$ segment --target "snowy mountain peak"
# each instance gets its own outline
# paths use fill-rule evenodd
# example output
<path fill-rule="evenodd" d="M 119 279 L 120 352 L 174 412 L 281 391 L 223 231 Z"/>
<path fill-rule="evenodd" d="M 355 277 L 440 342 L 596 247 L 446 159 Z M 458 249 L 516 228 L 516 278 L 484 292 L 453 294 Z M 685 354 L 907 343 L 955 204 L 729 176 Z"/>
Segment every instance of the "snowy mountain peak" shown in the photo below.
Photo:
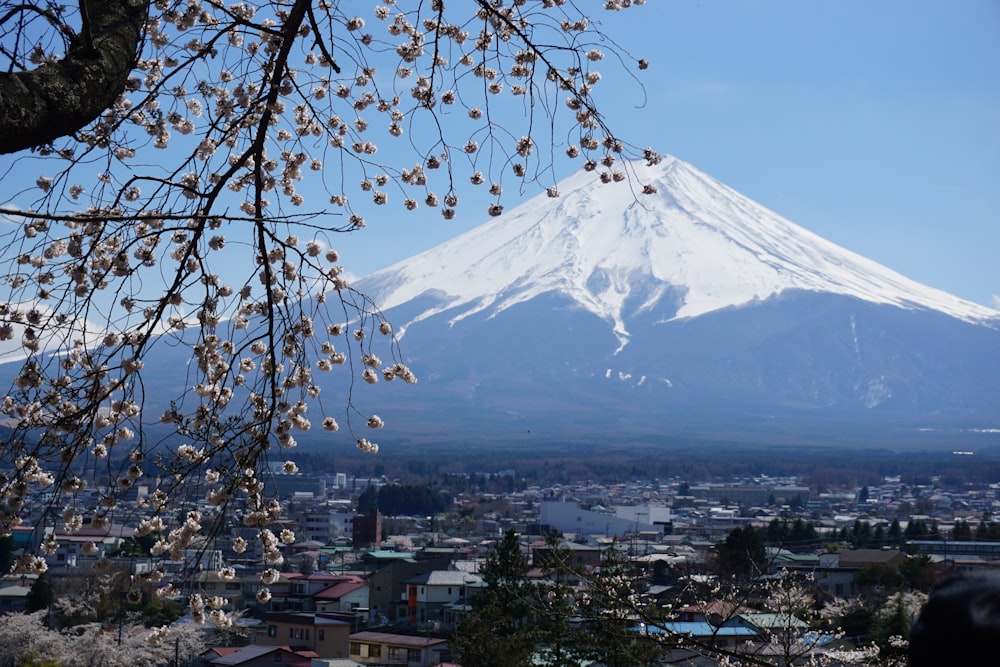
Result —
<path fill-rule="evenodd" d="M 1000 322 L 1000 313 L 915 282 L 883 266 L 833 244 L 779 216 L 678 159 L 669 157 L 653 167 L 641 162 L 628 165 L 631 176 L 624 181 L 601 184 L 593 172 L 580 171 L 559 184 L 560 197 L 537 196 L 501 216 L 447 242 L 363 279 L 362 289 L 386 310 L 420 297 L 433 295 L 433 305 L 411 319 L 410 324 L 447 310 L 453 323 L 480 311 L 492 315 L 546 293 L 562 294 L 612 324 L 623 346 L 628 340 L 628 319 L 669 298 L 677 307 L 665 319 L 691 318 L 731 306 L 763 300 L 789 290 L 828 292 L 907 309 L 932 309 L 969 322 Z M 644 185 L 655 187 L 655 194 L 639 194 Z"/>

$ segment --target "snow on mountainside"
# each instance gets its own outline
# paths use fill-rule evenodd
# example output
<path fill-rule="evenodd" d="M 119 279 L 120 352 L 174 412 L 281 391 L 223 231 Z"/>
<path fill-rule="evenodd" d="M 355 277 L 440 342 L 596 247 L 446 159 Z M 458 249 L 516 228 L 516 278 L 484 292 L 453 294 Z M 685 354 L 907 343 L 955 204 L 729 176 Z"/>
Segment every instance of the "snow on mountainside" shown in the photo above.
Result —
<path fill-rule="evenodd" d="M 918 283 L 821 238 L 774 213 L 678 159 L 666 156 L 658 166 L 635 163 L 636 180 L 600 185 L 593 173 L 579 172 L 559 184 L 560 198 L 540 195 L 497 218 L 428 251 L 366 277 L 358 286 L 386 310 L 422 297 L 426 308 L 398 326 L 402 328 L 447 310 L 452 324 L 479 312 L 490 316 L 546 293 L 562 294 L 610 323 L 623 346 L 629 341 L 627 313 L 639 314 L 669 293 L 683 295 L 674 319 L 692 318 L 732 306 L 763 300 L 791 289 L 845 295 L 872 303 L 938 311 L 967 322 L 1000 325 L 1000 313 Z M 658 190 L 654 195 L 636 195 L 636 189 L 649 184 Z"/>

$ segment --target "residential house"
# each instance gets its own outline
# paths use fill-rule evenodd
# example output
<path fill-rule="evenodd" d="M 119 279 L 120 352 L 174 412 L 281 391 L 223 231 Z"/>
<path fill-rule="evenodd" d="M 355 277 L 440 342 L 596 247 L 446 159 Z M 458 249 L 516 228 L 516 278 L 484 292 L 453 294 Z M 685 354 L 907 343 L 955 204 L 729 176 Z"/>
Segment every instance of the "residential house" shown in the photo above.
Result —
<path fill-rule="evenodd" d="M 134 536 L 134 528 L 120 524 L 110 524 L 98 528 L 86 521 L 83 526 L 74 532 L 68 532 L 61 526 L 55 527 L 46 527 L 44 531 L 46 540 L 52 539 L 56 545 L 55 550 L 46 555 L 46 563 L 53 573 L 68 572 L 77 566 L 79 559 L 95 560 L 106 556 Z"/>
<path fill-rule="evenodd" d="M 265 613 L 263 621 L 263 628 L 255 631 L 252 641 L 257 644 L 269 646 L 289 646 L 296 650 L 314 650 L 320 658 L 347 658 L 350 632 L 350 623 L 322 614 L 301 612 Z"/>
<path fill-rule="evenodd" d="M 369 590 L 369 606 L 373 614 L 383 616 L 389 621 L 396 621 L 396 612 L 400 606 L 399 602 L 406 599 L 407 581 L 420 574 L 449 567 L 449 560 L 441 560 L 415 561 L 412 557 L 405 559 L 386 559 L 384 565 L 368 576 Z M 402 606 L 404 617 L 407 609 Z"/>
<path fill-rule="evenodd" d="M 205 652 L 202 656 L 204 663 L 211 666 L 256 667 L 310 667 L 314 658 L 319 657 L 314 651 L 296 651 L 287 646 L 273 646 L 250 645 L 242 647 L 216 647 Z"/>
<path fill-rule="evenodd" d="M 370 604 L 369 597 L 370 590 L 367 582 L 361 577 L 350 575 L 344 575 L 335 583 L 313 595 L 314 606 L 317 612 L 348 612 L 360 609 L 368 609 Z"/>
<path fill-rule="evenodd" d="M 447 658 L 449 650 L 447 640 L 442 638 L 426 636 L 414 636 L 383 632 L 365 631 L 350 635 L 350 658 L 364 665 L 398 665 L 402 667 L 429 667 L 440 664 Z"/>
<path fill-rule="evenodd" d="M 686 637 L 694 642 L 727 650 L 732 650 L 741 645 L 758 637 L 758 632 L 755 628 L 732 625 L 717 626 L 704 621 L 678 621 L 676 622 L 665 622 L 654 625 L 641 624 L 631 630 L 643 634 L 657 636 L 664 635 L 669 636 L 673 635 Z"/>
<path fill-rule="evenodd" d="M 404 598 L 396 612 L 396 619 L 405 618 L 410 625 L 430 621 L 440 621 L 443 616 L 443 607 L 468 600 L 469 590 L 483 586 L 483 580 L 478 574 L 457 570 L 435 570 L 407 579 Z"/>
<path fill-rule="evenodd" d="M 819 565 L 815 570 L 816 584 L 824 590 L 838 597 L 845 598 L 854 594 L 854 580 L 857 573 L 865 568 L 878 567 L 897 569 L 908 557 L 901 551 L 894 549 L 843 549 L 834 553 L 821 555 Z"/>
<path fill-rule="evenodd" d="M 733 618 L 738 614 L 747 610 L 741 606 L 725 600 L 711 600 L 706 602 L 683 606 L 677 610 L 679 622 L 707 622 L 713 625 L 718 626 Z"/>
<path fill-rule="evenodd" d="M 345 579 L 345 575 L 338 575 L 323 573 L 304 574 L 300 573 L 286 573 L 282 576 L 287 577 L 291 584 L 291 589 L 285 601 L 285 610 L 316 611 L 314 596 Z"/>
<path fill-rule="evenodd" d="M 2 585 L 0 588 L 0 615 L 13 612 L 25 612 L 27 605 L 27 597 L 31 590 L 31 586 L 19 585 Z"/>
<path fill-rule="evenodd" d="M 562 541 L 555 547 L 545 544 L 535 544 L 532 548 L 532 565 L 537 568 L 548 569 L 560 569 L 568 566 L 577 569 L 591 570 L 601 565 L 602 551 L 600 547 L 579 544 L 574 542 Z"/>

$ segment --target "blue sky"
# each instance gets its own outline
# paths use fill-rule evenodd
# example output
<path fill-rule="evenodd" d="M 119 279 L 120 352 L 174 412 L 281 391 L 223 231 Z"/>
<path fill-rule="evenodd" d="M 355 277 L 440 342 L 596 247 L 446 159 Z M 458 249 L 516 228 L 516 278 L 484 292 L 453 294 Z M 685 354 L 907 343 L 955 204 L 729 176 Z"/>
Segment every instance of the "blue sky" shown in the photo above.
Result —
<path fill-rule="evenodd" d="M 648 57 L 652 66 L 641 75 L 644 91 L 632 80 L 605 76 L 597 90 L 612 127 L 633 143 L 675 155 L 802 226 L 919 281 L 982 304 L 1000 308 L 1000 153 L 1000 3 L 993 0 L 933 1 L 712 1 L 648 0 L 646 5 L 617 13 L 595 12 L 593 18 L 635 57 Z M 361 231 L 357 239 L 344 240 L 348 269 L 363 274 L 404 258 L 486 220 L 478 208 L 464 208 L 459 219 L 447 222 L 434 215 Z M 519 201 L 505 193 L 508 209 Z M 644 107 L 636 108 L 644 93 L 648 98 Z"/>
<path fill-rule="evenodd" d="M 840 0 L 825 2 L 798 0 L 647 0 L 645 5 L 620 12 L 593 11 L 592 19 L 635 59 L 645 57 L 652 63 L 635 81 L 607 60 L 600 66 L 605 75 L 595 92 L 612 130 L 631 143 L 675 155 L 803 227 L 919 281 L 982 304 L 1000 309 L 1000 172 L 1000 2 L 993 0 L 932 1 L 928 0 Z M 443 221 L 438 211 L 424 207 L 411 214 L 387 208 L 356 235 L 336 237 L 346 270 L 362 276 L 429 248 L 487 220 L 483 205 L 463 204 L 455 220 Z M 5 159 L 0 161 L 7 191 L 22 177 L 33 183 L 34 169 L 7 171 Z M 508 189 L 503 196 L 507 210 L 538 192 L 532 188 L 520 193 Z M 568 176 L 580 162 L 559 161 L 557 178 Z M 462 198 L 476 199 L 466 186 Z"/>

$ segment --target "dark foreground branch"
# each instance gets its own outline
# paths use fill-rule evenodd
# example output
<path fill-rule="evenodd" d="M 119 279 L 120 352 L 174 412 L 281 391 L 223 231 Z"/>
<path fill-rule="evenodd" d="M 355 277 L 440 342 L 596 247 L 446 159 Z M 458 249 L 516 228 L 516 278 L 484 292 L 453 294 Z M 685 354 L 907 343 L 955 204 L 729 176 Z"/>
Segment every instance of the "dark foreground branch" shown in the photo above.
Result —
<path fill-rule="evenodd" d="M 45 144 L 78 131 L 96 118 L 111 105 L 124 90 L 127 79 L 133 68 L 148 9 L 148 0 L 81 0 L 81 9 L 86 20 L 82 33 L 62 60 L 44 64 L 28 72 L 0 73 L 0 154 L 11 153 Z"/>

